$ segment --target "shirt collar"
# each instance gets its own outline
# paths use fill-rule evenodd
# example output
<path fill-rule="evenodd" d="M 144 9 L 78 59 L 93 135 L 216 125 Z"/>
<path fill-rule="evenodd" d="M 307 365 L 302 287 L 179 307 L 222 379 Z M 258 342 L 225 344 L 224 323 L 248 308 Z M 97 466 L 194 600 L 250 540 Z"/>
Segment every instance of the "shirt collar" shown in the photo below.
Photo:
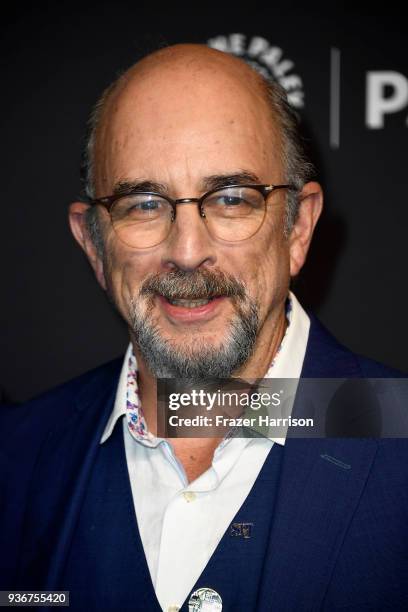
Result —
<path fill-rule="evenodd" d="M 147 446 L 155 447 L 163 440 L 156 437 L 148 431 L 140 402 L 137 380 L 137 363 L 133 353 L 132 345 L 130 342 L 126 352 L 120 376 L 113 410 L 107 423 L 103 434 L 100 443 L 104 443 L 110 436 L 118 419 L 126 414 L 130 433 L 136 440 Z M 293 293 L 289 291 L 286 313 L 288 324 L 284 337 L 264 378 L 286 378 L 299 379 L 305 355 L 310 325 L 309 318 Z M 282 438 L 271 437 L 270 440 L 284 446 L 286 437 Z"/>

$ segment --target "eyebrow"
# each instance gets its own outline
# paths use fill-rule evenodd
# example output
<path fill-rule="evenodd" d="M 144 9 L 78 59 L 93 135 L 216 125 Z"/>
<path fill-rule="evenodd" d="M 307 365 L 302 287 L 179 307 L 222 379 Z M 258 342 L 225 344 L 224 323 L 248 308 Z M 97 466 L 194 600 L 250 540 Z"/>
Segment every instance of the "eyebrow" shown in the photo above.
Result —
<path fill-rule="evenodd" d="M 113 191 L 113 195 L 119 195 L 124 193 L 133 192 L 155 192 L 167 194 L 168 190 L 164 184 L 158 182 L 147 180 L 137 180 L 122 180 L 117 182 L 114 186 Z"/>
<path fill-rule="evenodd" d="M 261 181 L 257 175 L 250 171 L 246 170 L 242 170 L 232 173 L 216 174 L 205 177 L 201 180 L 202 191 L 209 191 L 231 185 L 248 183 L 253 184 L 259 184 Z M 166 194 L 170 193 L 168 187 L 164 184 L 156 181 L 135 179 L 136 180 L 122 180 L 117 182 L 114 186 L 112 194 L 115 195 L 132 192 L 153 192 Z"/>
<path fill-rule="evenodd" d="M 230 185 L 239 184 L 254 183 L 256 184 L 261 182 L 258 176 L 252 172 L 245 170 L 244 170 L 231 174 L 222 174 L 212 175 L 204 178 L 202 181 L 203 188 L 206 190 L 210 190 L 219 188 Z"/>

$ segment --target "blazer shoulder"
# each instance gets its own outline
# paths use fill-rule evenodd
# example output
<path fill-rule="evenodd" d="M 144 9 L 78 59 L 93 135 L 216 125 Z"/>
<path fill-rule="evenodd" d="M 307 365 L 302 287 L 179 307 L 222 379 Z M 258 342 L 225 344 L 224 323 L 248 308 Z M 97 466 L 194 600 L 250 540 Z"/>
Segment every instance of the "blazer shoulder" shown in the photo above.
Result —
<path fill-rule="evenodd" d="M 382 363 L 359 354 L 355 354 L 362 372 L 363 377 L 380 378 L 406 378 L 408 374 Z"/>
<path fill-rule="evenodd" d="M 77 403 L 88 394 L 92 394 L 92 390 L 109 386 L 116 382 L 120 374 L 123 358 L 121 357 L 102 365 L 33 398 L 19 405 L 8 405 L 0 407 L 0 426 L 1 438 L 6 441 L 10 436 L 15 436 L 21 429 L 27 433 L 30 429 L 34 434 L 42 429 L 47 429 L 64 421 L 71 415 Z"/>
<path fill-rule="evenodd" d="M 308 314 L 311 324 L 302 375 L 308 377 L 334 377 L 389 378 L 400 378 L 408 376 L 400 371 L 374 360 L 354 352 L 339 342 L 325 327 L 310 310 Z"/>

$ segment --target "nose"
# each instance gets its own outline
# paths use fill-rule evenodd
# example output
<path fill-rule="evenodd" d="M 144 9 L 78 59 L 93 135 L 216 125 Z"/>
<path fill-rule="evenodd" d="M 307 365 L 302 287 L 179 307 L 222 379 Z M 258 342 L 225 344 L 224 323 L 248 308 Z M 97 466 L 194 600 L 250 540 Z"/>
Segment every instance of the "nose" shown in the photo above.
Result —
<path fill-rule="evenodd" d="M 177 268 L 187 271 L 191 271 L 202 266 L 212 266 L 216 263 L 215 245 L 208 231 L 204 218 L 200 215 L 200 211 L 196 202 L 181 201 L 177 208 L 176 217 L 169 236 L 165 243 L 165 252 L 163 256 L 163 265 L 167 268 L 173 269 Z"/>

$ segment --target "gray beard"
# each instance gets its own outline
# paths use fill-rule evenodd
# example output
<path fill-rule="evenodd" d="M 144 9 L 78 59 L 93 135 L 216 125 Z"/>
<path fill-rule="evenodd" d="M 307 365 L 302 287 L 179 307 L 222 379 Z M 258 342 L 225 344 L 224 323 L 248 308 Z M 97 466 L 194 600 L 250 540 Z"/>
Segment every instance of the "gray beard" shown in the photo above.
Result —
<path fill-rule="evenodd" d="M 246 309 L 235 304 L 235 316 L 229 320 L 229 328 L 226 333 L 226 338 L 222 345 L 214 347 L 206 345 L 204 341 L 193 342 L 187 347 L 162 338 L 159 327 L 149 316 L 150 308 L 143 316 L 135 301 L 132 302 L 130 315 L 132 331 L 139 350 L 143 359 L 155 378 L 180 378 L 192 381 L 203 381 L 215 378 L 228 378 L 248 360 L 253 351 L 259 328 L 259 318 L 257 304 L 246 297 Z"/>

